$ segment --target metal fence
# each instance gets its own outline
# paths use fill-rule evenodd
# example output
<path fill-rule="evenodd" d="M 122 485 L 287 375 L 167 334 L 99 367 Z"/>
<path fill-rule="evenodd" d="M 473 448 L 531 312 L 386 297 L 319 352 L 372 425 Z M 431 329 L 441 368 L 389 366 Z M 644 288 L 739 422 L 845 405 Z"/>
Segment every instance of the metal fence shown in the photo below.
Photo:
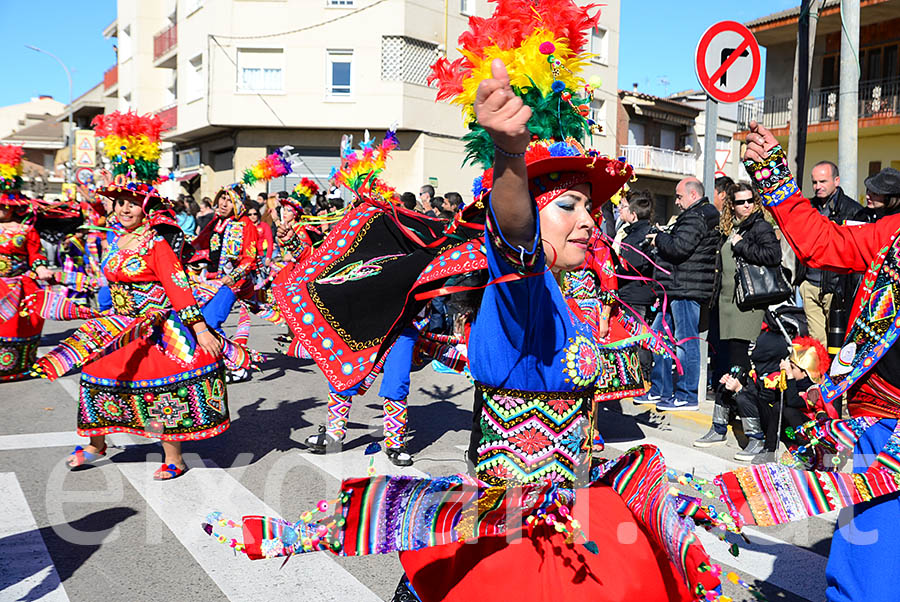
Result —
<path fill-rule="evenodd" d="M 696 175 L 697 158 L 692 154 L 685 152 L 640 145 L 623 145 L 621 148 L 627 163 L 631 164 L 635 169 L 649 169 L 657 171 L 685 175 Z"/>
<path fill-rule="evenodd" d="M 859 118 L 900 116 L 900 78 L 871 82 L 863 82 L 859 84 L 858 113 Z M 741 102 L 738 107 L 738 125 L 740 129 L 748 129 L 751 120 L 757 121 L 769 128 L 776 128 L 788 125 L 791 111 L 791 96 L 783 95 Z M 838 120 L 840 99 L 839 88 L 835 86 L 811 90 L 808 111 L 808 125 Z"/>

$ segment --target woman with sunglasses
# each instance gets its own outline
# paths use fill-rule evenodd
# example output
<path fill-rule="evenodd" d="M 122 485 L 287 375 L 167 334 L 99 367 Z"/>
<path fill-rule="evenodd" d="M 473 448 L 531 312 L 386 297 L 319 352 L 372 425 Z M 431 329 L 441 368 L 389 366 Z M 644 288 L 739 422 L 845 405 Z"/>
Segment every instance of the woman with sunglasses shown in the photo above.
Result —
<path fill-rule="evenodd" d="M 721 384 L 734 389 L 736 385 L 735 377 L 731 372 L 732 367 L 740 367 L 745 375 L 750 371 L 749 344 L 759 336 L 765 312 L 761 310 L 741 311 L 736 305 L 735 288 L 736 259 L 741 258 L 751 265 L 778 266 L 782 258 L 781 246 L 773 227 L 766 221 L 759 196 L 750 185 L 742 182 L 735 185 L 733 194 L 725 198 L 719 226 L 724 242 L 721 252 L 722 265 L 721 284 L 718 300 L 720 343 L 716 352 Z M 739 408 L 745 432 L 751 440 L 746 449 L 736 452 L 735 459 L 748 462 L 763 449 L 763 433 L 758 412 Z M 693 444 L 697 447 L 706 447 L 725 442 L 728 419 L 728 407 L 717 402 L 710 431 Z"/>

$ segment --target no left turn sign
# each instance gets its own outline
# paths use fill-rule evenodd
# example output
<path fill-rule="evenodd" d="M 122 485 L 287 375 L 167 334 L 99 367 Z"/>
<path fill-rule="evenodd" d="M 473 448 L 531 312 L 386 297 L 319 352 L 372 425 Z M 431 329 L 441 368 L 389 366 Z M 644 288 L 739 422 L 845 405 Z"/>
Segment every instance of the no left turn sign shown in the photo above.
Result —
<path fill-rule="evenodd" d="M 699 82 L 708 95 L 722 103 L 736 103 L 747 97 L 755 86 L 758 80 L 761 68 L 761 57 L 758 43 L 752 33 L 743 24 L 733 21 L 723 21 L 713 25 L 703 34 L 697 47 L 695 62 L 696 70 Z"/>

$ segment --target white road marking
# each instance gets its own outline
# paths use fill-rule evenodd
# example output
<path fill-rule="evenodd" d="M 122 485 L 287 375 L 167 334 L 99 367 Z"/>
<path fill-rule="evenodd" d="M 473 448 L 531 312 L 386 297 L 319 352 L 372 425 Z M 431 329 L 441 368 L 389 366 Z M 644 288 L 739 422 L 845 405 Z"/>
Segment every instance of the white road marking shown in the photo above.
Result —
<path fill-rule="evenodd" d="M 55 447 L 73 447 L 79 445 L 83 446 L 88 442 L 88 438 L 80 436 L 75 431 L 64 431 L 61 432 L 32 433 L 0 436 L 0 451 L 6 451 L 24 449 L 31 449 Z M 116 433 L 107 437 L 109 445 L 116 447 L 124 447 L 138 443 L 138 438 L 124 433 Z M 144 442 L 149 441 L 144 438 Z"/>
<path fill-rule="evenodd" d="M 23 492 L 14 473 L 0 473 L 0 498 L 3 504 L 3 510 L 0 514 L 0 600 L 16 600 L 25 599 L 44 602 L 68 602 L 69 598 L 62 584 Z"/>
<path fill-rule="evenodd" d="M 363 477 L 367 475 L 370 459 L 374 459 L 374 467 L 378 475 L 385 475 L 419 477 L 427 477 L 425 473 L 413 467 L 399 467 L 390 462 L 383 451 L 370 455 L 365 455 L 364 448 L 360 447 L 347 451 L 322 455 L 312 454 L 308 452 L 302 452 L 302 457 L 305 461 L 340 481 L 348 478 Z"/>
<path fill-rule="evenodd" d="M 184 475 L 170 482 L 161 483 L 151 480 L 156 464 L 136 463 L 118 463 L 117 467 L 184 547 L 230 600 L 254 600 L 262 596 L 271 600 L 300 598 L 327 601 L 379 601 L 376 595 L 325 553 L 302 554 L 292 558 L 282 571 L 282 559 L 252 561 L 235 555 L 228 546 L 220 544 L 201 530 L 201 524 L 209 511 L 218 510 L 233 520 L 240 520 L 242 515 L 279 516 L 276 512 L 237 481 L 229 472 L 207 462 L 207 467 L 193 467 Z M 232 537 L 241 538 L 239 530 L 215 526 L 216 532 Z"/>

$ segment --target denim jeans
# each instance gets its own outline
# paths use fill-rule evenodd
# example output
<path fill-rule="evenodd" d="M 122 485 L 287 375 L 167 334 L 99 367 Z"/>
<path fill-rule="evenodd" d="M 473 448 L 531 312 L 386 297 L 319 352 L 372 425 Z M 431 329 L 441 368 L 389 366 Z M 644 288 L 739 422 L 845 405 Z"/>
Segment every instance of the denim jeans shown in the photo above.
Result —
<path fill-rule="evenodd" d="M 676 341 L 683 341 L 678 345 L 676 353 L 684 371 L 673 387 L 672 370 L 672 359 L 657 357 L 652 370 L 650 395 L 658 395 L 664 399 L 675 397 L 679 401 L 697 402 L 700 368 L 699 322 L 700 306 L 697 301 L 678 299 L 671 301 L 666 317 Z M 657 314 L 652 327 L 655 331 L 664 333 L 662 322 L 662 314 Z"/>

